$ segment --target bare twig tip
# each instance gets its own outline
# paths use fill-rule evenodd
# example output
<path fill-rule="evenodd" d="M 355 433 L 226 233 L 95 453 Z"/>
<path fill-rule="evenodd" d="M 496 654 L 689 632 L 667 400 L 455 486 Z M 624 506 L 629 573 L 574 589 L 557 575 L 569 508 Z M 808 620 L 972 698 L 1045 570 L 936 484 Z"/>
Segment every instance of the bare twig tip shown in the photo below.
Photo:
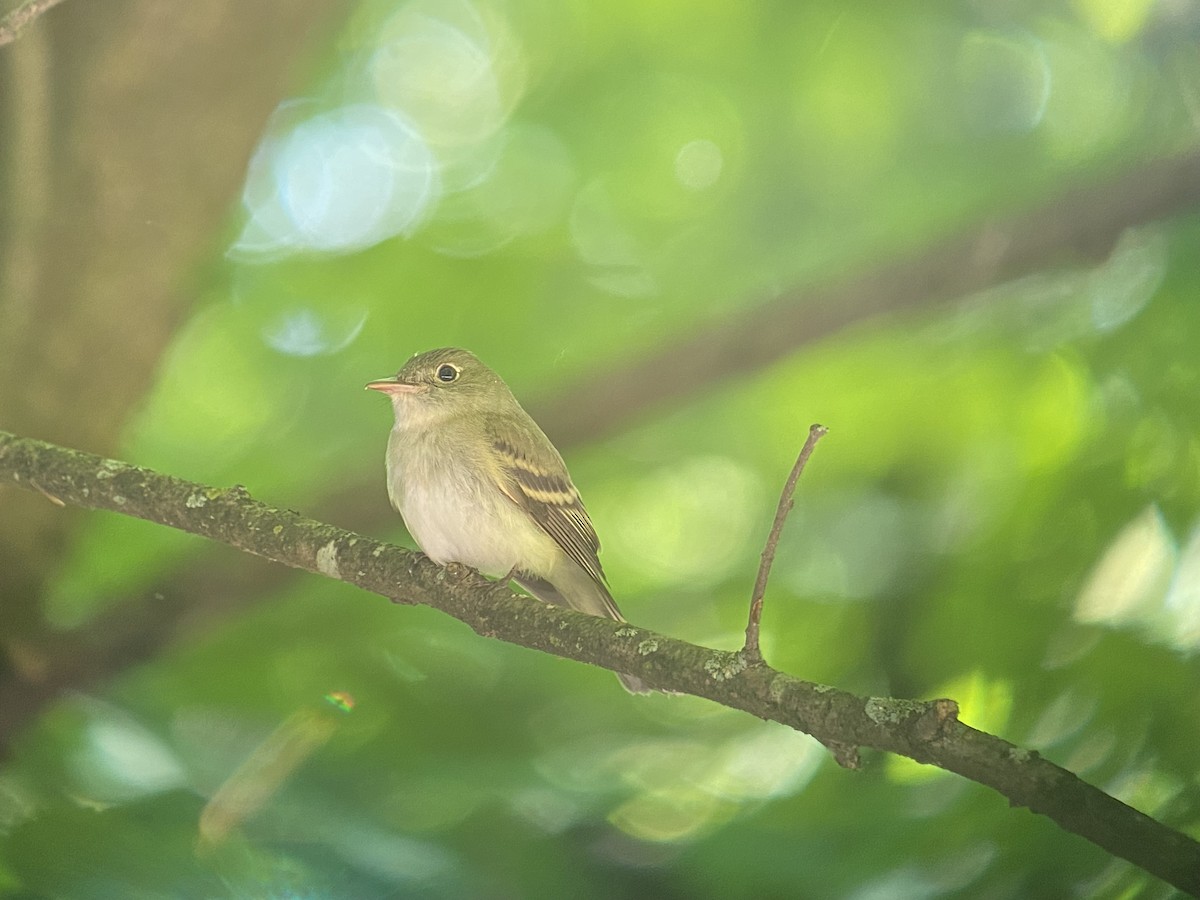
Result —
<path fill-rule="evenodd" d="M 743 653 L 746 658 L 758 662 L 763 661 L 759 641 L 762 609 L 766 586 L 781 535 L 783 525 L 793 505 L 793 498 L 797 482 L 804 469 L 817 441 L 827 433 L 827 427 L 817 424 L 813 424 L 781 494 L 774 521 L 761 557 L 760 567 L 752 595 Z"/>

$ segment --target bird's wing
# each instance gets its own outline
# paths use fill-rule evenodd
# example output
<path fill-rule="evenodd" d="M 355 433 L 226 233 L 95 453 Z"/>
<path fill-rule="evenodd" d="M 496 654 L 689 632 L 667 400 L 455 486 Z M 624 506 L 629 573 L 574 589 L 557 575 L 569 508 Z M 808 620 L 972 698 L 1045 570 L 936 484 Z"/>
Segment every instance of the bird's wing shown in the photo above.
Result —
<path fill-rule="evenodd" d="M 521 441 L 523 449 L 518 449 L 513 442 L 493 433 L 492 444 L 502 476 L 502 487 L 510 499 L 529 514 L 534 521 L 562 547 L 569 557 L 602 586 L 606 581 L 598 556 L 599 541 L 577 490 L 571 481 L 563 460 L 540 431 L 530 432 L 530 440 Z M 531 421 L 518 423 L 522 430 L 537 429 Z"/>

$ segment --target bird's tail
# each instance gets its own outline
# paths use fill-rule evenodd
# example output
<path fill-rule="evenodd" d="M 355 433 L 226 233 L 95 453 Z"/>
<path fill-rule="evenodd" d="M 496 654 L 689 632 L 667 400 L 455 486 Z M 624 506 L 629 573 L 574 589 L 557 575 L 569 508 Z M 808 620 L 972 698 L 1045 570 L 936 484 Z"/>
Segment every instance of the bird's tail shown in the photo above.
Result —
<path fill-rule="evenodd" d="M 514 574 L 513 579 L 523 588 L 536 598 L 552 605 L 570 608 L 590 615 L 626 622 L 606 587 L 580 569 L 563 578 L 556 578 L 555 585 L 544 579 L 522 573 Z M 622 685 L 630 692 L 636 694 L 646 694 L 652 691 L 641 678 L 624 673 L 616 673 Z"/>
<path fill-rule="evenodd" d="M 618 672 L 616 674 L 619 681 L 627 691 L 633 694 L 650 694 L 652 690 L 643 680 L 636 676 Z"/>

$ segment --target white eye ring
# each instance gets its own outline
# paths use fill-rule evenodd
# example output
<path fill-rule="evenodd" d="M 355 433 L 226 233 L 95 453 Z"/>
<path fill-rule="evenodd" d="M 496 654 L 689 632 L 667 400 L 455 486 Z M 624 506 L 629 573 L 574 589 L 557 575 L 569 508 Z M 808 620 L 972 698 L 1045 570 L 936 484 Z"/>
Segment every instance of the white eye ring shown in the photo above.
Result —
<path fill-rule="evenodd" d="M 438 380 L 446 384 L 450 384 L 457 380 L 461 372 L 461 368 L 453 364 L 447 363 L 443 363 L 437 369 L 435 374 Z"/>

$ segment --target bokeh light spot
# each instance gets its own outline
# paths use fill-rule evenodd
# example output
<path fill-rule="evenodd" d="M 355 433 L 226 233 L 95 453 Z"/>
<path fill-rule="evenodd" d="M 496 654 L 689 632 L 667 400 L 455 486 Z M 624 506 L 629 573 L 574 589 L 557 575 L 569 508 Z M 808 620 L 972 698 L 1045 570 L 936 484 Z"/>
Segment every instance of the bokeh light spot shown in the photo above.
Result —
<path fill-rule="evenodd" d="M 343 310 L 339 321 L 332 320 L 327 314 L 311 308 L 295 308 L 283 312 L 264 326 L 263 335 L 265 342 L 274 349 L 286 355 L 301 357 L 308 357 L 336 352 L 348 346 L 360 333 L 367 319 L 366 309 L 353 309 Z"/>
<path fill-rule="evenodd" d="M 709 139 L 696 139 L 688 142 L 681 147 L 675 158 L 675 176 L 679 183 L 689 190 L 698 191 L 712 186 L 720 176 L 724 162 L 723 154 L 718 146 Z"/>
<path fill-rule="evenodd" d="M 583 187 L 577 194 L 568 217 L 568 225 L 572 241 L 580 259 L 594 269 L 588 280 L 602 290 L 617 295 L 631 297 L 651 296 L 657 291 L 657 285 L 652 275 L 644 268 L 640 246 L 613 200 L 605 179 L 596 179 Z"/>
<path fill-rule="evenodd" d="M 1098 35 L 1113 43 L 1122 43 L 1131 39 L 1141 32 L 1145 25 L 1150 13 L 1156 5 L 1156 0 L 1072 0 L 1072 4 L 1083 18 Z"/>
<path fill-rule="evenodd" d="M 1089 426 L 1089 402 L 1091 398 L 1089 374 L 1074 355 L 1052 354 L 1035 371 L 1035 377 L 1030 379 L 1024 395 L 1020 425 L 1016 432 L 1024 466 L 1031 470 L 1048 470 L 1073 457 Z"/>
<path fill-rule="evenodd" d="M 562 221 L 570 202 L 576 179 L 575 166 L 565 145 L 556 132 L 542 126 L 513 124 L 505 128 L 496 139 L 499 149 L 494 158 L 489 157 L 488 172 L 473 184 L 445 197 L 434 221 L 429 224 L 421 239 L 439 252 L 458 257 L 476 257 L 496 251 L 517 238 L 543 233 Z"/>
<path fill-rule="evenodd" d="M 705 584 L 721 579 L 742 556 L 742 550 L 758 520 L 764 491 L 755 472 L 731 459 L 719 457 L 696 457 L 656 473 L 634 487 L 606 512 L 613 522 L 614 551 L 644 579 L 662 584 L 682 583 Z"/>
<path fill-rule="evenodd" d="M 1020 133 L 1030 131 L 1040 123 L 1044 115 L 1051 85 L 1051 72 L 1042 45 L 1035 36 L 1025 33 L 1004 33 L 992 31 L 974 31 L 965 35 L 960 45 L 956 64 L 962 97 L 963 114 L 969 127 L 984 133 Z"/>
<path fill-rule="evenodd" d="M 428 141 L 438 148 L 472 145 L 499 131 L 523 86 L 518 53 L 511 47 L 512 35 L 497 16 L 485 18 L 480 9 L 468 2 L 415 3 L 404 6 L 381 28 L 376 49 L 367 64 L 367 78 L 380 105 L 399 111 L 416 123 Z M 507 80 L 503 85 L 498 69 L 502 69 Z"/>
<path fill-rule="evenodd" d="M 1159 226 L 1149 226 L 1142 228 L 1132 228 L 1125 231 L 1107 260 L 1088 274 L 1088 290 L 1092 311 L 1092 320 L 1097 330 L 1104 332 L 1111 331 L 1129 321 L 1142 310 L 1159 289 L 1166 275 L 1169 249 L 1165 233 Z"/>
<path fill-rule="evenodd" d="M 1168 642 L 1181 651 L 1193 652 L 1200 648 L 1200 523 L 1192 528 L 1189 538 L 1181 553 L 1179 562 L 1164 602 L 1164 611 L 1168 619 L 1167 636 Z"/>
<path fill-rule="evenodd" d="M 1053 89 L 1049 93 L 1040 134 L 1044 134 L 1046 151 L 1053 157 L 1066 162 L 1081 161 L 1101 152 L 1120 135 L 1128 117 L 1139 107 L 1131 101 L 1131 74 L 1126 60 L 1113 54 L 1110 47 L 1097 41 L 1090 35 L 1060 23 L 1050 22 L 1041 29 L 1040 39 L 1052 76 Z"/>
<path fill-rule="evenodd" d="M 888 494 L 877 492 L 855 496 L 841 495 L 835 508 L 807 506 L 792 513 L 792 522 L 782 539 L 780 556 L 776 563 L 777 578 L 782 578 L 790 591 L 799 596 L 850 599 L 863 599 L 879 595 L 894 579 L 902 567 L 904 549 L 918 523 L 914 509 L 904 505 Z"/>
<path fill-rule="evenodd" d="M 1118 625 L 1138 620 L 1160 605 L 1170 580 L 1176 556 L 1175 545 L 1158 506 L 1151 504 L 1123 528 L 1094 567 L 1077 600 L 1074 615 L 1079 622 Z"/>
<path fill-rule="evenodd" d="M 73 759 L 78 791 L 91 801 L 113 803 L 122 802 L 176 788 L 185 783 L 185 773 L 182 765 L 170 748 L 155 734 L 135 720 L 123 710 L 99 700 L 89 698 L 81 700 L 87 720 L 84 743 L 75 754 Z"/>
<path fill-rule="evenodd" d="M 242 200 L 251 216 L 229 255 L 259 261 L 298 251 L 355 252 L 394 236 L 412 234 L 428 215 L 440 195 L 436 161 L 426 141 L 409 119 L 374 104 L 357 104 L 308 118 L 278 137 L 264 138 L 250 165 Z"/>
<path fill-rule="evenodd" d="M 617 827 L 638 839 L 657 842 L 675 842 L 696 839 L 736 816 L 745 804 L 801 792 L 827 757 L 826 751 L 811 737 L 768 723 L 714 745 L 688 740 L 645 742 L 627 746 L 616 753 L 611 763 L 639 788 L 638 793 L 612 811 L 608 819 Z"/>
<path fill-rule="evenodd" d="M 1084 696 L 1073 690 L 1067 690 L 1050 702 L 1034 725 L 1024 743 L 1033 749 L 1046 750 L 1074 736 L 1087 725 L 1094 715 L 1098 705 L 1098 699 L 1094 696 Z"/>

